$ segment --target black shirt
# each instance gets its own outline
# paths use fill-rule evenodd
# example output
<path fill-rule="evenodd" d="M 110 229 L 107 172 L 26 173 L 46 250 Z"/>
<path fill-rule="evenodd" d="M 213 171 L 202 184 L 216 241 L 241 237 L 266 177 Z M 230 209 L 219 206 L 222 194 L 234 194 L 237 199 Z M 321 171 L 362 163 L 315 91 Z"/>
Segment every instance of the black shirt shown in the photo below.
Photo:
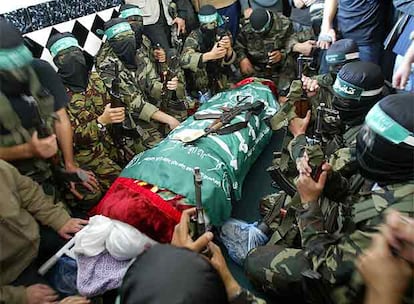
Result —
<path fill-rule="evenodd" d="M 54 108 L 55 112 L 65 107 L 70 102 L 60 78 L 51 65 L 46 61 L 39 59 L 33 59 L 32 66 L 43 88 L 49 92 L 54 98 Z M 32 104 L 28 103 L 25 99 L 20 96 L 16 97 L 15 96 L 11 97 L 7 96 L 13 108 L 18 115 L 24 128 L 29 129 L 34 126 L 35 112 Z M 0 123 L 0 134 L 8 134 L 8 131 L 1 127 L 1 121 Z"/>

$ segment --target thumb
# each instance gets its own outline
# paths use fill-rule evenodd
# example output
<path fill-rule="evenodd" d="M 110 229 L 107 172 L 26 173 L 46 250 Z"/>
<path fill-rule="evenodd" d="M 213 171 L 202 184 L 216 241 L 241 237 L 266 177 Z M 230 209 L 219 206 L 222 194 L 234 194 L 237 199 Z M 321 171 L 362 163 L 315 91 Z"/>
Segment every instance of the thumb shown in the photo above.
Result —
<path fill-rule="evenodd" d="M 327 172 L 325 171 L 323 171 L 320 176 L 317 184 L 318 186 L 318 188 L 323 189 L 325 185 L 327 178 Z"/>
<path fill-rule="evenodd" d="M 374 235 L 372 239 L 371 249 L 372 247 L 374 250 L 378 250 L 384 253 L 390 254 L 390 252 L 388 244 L 386 239 L 385 236 L 380 233 Z"/>
<path fill-rule="evenodd" d="M 311 112 L 312 111 L 308 110 L 305 117 L 304 121 L 306 125 L 308 125 L 311 117 Z"/>
<path fill-rule="evenodd" d="M 110 109 L 111 107 L 111 103 L 107 103 L 109 104 L 106 104 L 105 109 Z"/>
<path fill-rule="evenodd" d="M 192 245 L 192 249 L 197 252 L 201 252 L 203 249 L 207 247 L 210 241 L 212 241 L 212 240 L 214 236 L 212 232 L 206 232 L 198 238 Z"/>
<path fill-rule="evenodd" d="M 36 131 L 34 131 L 32 135 L 32 140 L 37 140 L 38 138 L 38 132 Z"/>

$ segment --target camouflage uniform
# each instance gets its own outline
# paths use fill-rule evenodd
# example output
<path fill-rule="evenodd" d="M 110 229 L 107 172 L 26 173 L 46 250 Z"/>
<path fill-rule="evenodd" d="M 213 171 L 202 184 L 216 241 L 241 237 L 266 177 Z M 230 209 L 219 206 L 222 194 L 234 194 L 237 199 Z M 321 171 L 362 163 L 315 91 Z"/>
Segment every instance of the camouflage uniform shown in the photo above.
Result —
<path fill-rule="evenodd" d="M 185 41 L 181 58 L 181 66 L 184 70 L 186 74 L 187 89 L 192 97 L 197 97 L 199 91 L 204 93 L 209 90 L 213 95 L 224 89 L 228 89 L 230 85 L 228 77 L 231 72 L 230 66 L 236 59 L 236 53 L 233 49 L 232 57 L 227 60 L 223 59 L 203 63 L 202 58 L 203 54 L 210 51 L 211 49 L 205 49 L 202 43 L 203 41 L 203 36 L 201 30 L 197 28 L 197 30 L 192 31 Z M 229 37 L 232 37 L 229 32 Z"/>
<path fill-rule="evenodd" d="M 284 295 L 291 290 L 295 290 L 298 298 L 313 298 L 316 293 L 316 299 L 326 298 L 329 294 L 335 303 L 353 303 L 357 300 L 361 300 L 362 281 L 355 269 L 356 257 L 369 246 L 373 232 L 378 232 L 378 227 L 382 220 L 383 212 L 390 208 L 397 210 L 404 214 L 412 217 L 414 213 L 413 197 L 414 193 L 414 183 L 412 181 L 405 184 L 389 185 L 383 188 L 377 188 L 366 196 L 352 201 L 355 204 L 349 204 L 347 209 L 342 210 L 342 215 L 346 224 L 340 233 L 332 234 L 327 232 L 320 207 L 317 203 L 311 203 L 308 210 L 301 206 L 297 211 L 297 220 L 302 238 L 301 247 L 297 249 L 274 245 L 259 247 L 250 252 L 245 263 L 246 271 L 251 279 L 265 288 Z M 301 295 L 305 272 L 306 270 L 318 273 L 323 277 L 315 282 L 315 286 L 307 286 Z"/>
<path fill-rule="evenodd" d="M 273 23 L 271 29 L 266 33 L 257 33 L 253 31 L 250 22 L 245 21 L 237 38 L 235 46 L 235 50 L 237 54 L 237 64 L 239 65 L 241 60 L 248 58 L 256 71 L 253 76 L 271 79 L 275 82 L 279 90 L 288 88 L 291 82 L 296 76 L 296 68 L 295 60 L 292 53 L 293 47 L 297 42 L 303 42 L 312 38 L 309 33 L 294 33 L 291 21 L 286 17 L 278 13 L 273 13 Z M 265 68 L 268 63 L 268 53 L 271 50 L 279 50 L 282 54 L 282 61 L 272 65 L 270 69 Z"/>
<path fill-rule="evenodd" d="M 146 42 L 142 46 L 141 48 L 137 50 L 136 56 L 137 62 L 137 69 L 136 73 L 137 81 L 141 91 L 145 93 L 147 100 L 168 114 L 176 118 L 177 120 L 182 121 L 187 118 L 187 113 L 184 101 L 186 96 L 185 91 L 185 84 L 184 75 L 180 69 L 177 74 L 179 81 L 176 91 L 172 94 L 169 94 L 167 88 L 165 92 L 163 92 L 164 85 L 160 78 L 161 74 L 168 69 L 168 63 L 158 63 L 155 59 L 153 55 L 154 48 Z M 174 95 L 180 104 L 182 109 L 178 110 L 171 107 L 173 95 Z"/>
<path fill-rule="evenodd" d="M 68 90 L 68 94 L 71 100 L 68 107 L 68 112 L 74 131 L 75 157 L 81 166 L 93 171 L 104 190 L 107 190 L 111 184 L 121 172 L 121 169 L 114 160 L 118 161 L 121 157 L 118 153 L 111 138 L 108 133 L 100 131 L 97 124 L 97 119 L 104 111 L 105 105 L 111 102 L 110 96 L 107 94 L 105 86 L 99 77 L 96 72 L 92 72 L 89 79 L 89 83 L 85 92 L 79 93 L 75 93 Z"/>
<path fill-rule="evenodd" d="M 110 46 L 108 42 L 105 42 L 97 54 L 95 64 L 98 74 L 109 91 L 112 86 L 112 82 L 115 77 L 115 64 L 118 65 L 119 77 L 121 82 L 120 87 L 120 93 L 123 101 L 139 126 L 143 129 L 147 128 L 147 130 L 142 130 L 143 144 L 146 148 L 151 148 L 162 139 L 162 134 L 157 130 L 157 126 L 153 126 L 151 120 L 152 115 L 159 110 L 156 106 L 146 101 L 146 97 L 144 93 L 141 89 L 138 83 L 136 72 L 128 69 L 117 56 Z M 122 32 L 121 34 L 120 33 L 116 39 L 122 39 Z"/>

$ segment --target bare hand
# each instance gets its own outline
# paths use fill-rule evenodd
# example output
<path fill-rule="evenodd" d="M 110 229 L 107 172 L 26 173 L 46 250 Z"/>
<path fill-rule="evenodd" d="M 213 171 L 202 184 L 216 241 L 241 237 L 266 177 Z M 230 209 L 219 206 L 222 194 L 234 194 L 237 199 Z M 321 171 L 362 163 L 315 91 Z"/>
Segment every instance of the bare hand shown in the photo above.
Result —
<path fill-rule="evenodd" d="M 69 296 L 60 301 L 59 304 L 87 304 L 91 303 L 90 300 L 84 297 L 78 296 Z"/>
<path fill-rule="evenodd" d="M 394 248 L 398 251 L 398 255 L 409 262 L 414 263 L 414 219 L 402 215 L 398 212 L 393 210 L 387 214 L 386 219 L 386 224 L 388 233 L 384 234 L 390 246 Z"/>
<path fill-rule="evenodd" d="M 282 53 L 280 51 L 276 50 L 277 51 L 273 51 L 268 54 L 269 58 L 269 63 L 271 64 L 275 64 L 281 61 L 283 57 Z"/>
<path fill-rule="evenodd" d="M 325 30 L 322 28 L 317 44 L 318 47 L 322 49 L 328 49 L 330 46 L 332 42 L 333 44 L 336 40 L 336 33 L 334 29 L 332 28 L 325 29 Z M 327 38 L 329 37 L 331 41 L 328 41 L 324 38 Z"/>
<path fill-rule="evenodd" d="M 123 122 L 125 119 L 125 108 L 123 107 L 112 108 L 110 103 L 105 106 L 104 113 L 98 117 L 98 121 L 104 125 Z"/>
<path fill-rule="evenodd" d="M 179 17 L 177 17 L 173 20 L 173 24 L 177 24 L 177 29 L 179 33 L 185 33 L 186 31 L 186 27 L 185 20 Z"/>
<path fill-rule="evenodd" d="M 308 97 L 312 97 L 316 95 L 320 88 L 317 80 L 306 76 L 302 75 L 302 87 L 307 93 L 307 95 Z"/>
<path fill-rule="evenodd" d="M 26 288 L 26 303 L 29 304 L 49 304 L 56 303 L 58 296 L 54 290 L 50 287 L 46 285 L 42 284 L 36 284 L 30 286 Z"/>
<path fill-rule="evenodd" d="M 311 112 L 309 109 L 306 114 L 305 118 L 302 119 L 297 117 L 290 120 L 289 125 L 289 130 L 292 134 L 295 138 L 296 137 L 300 135 L 305 134 L 310 121 L 311 116 Z"/>
<path fill-rule="evenodd" d="M 241 288 L 240 286 L 234 278 L 229 270 L 224 257 L 220 249 L 217 245 L 212 242 L 208 243 L 208 247 L 212 255 L 210 259 L 210 263 L 216 270 L 219 274 L 224 284 L 227 293 L 228 299 L 231 299 L 240 292 Z"/>
<path fill-rule="evenodd" d="M 316 41 L 312 40 L 307 40 L 307 41 L 300 43 L 295 44 L 294 46 L 294 50 L 297 52 L 306 56 L 310 56 L 314 47 L 316 46 Z"/>
<path fill-rule="evenodd" d="M 322 168 L 323 171 L 320 176 L 318 181 L 316 183 L 311 177 L 306 174 L 300 174 L 298 179 L 296 183 L 297 190 L 300 196 L 302 204 L 303 203 L 316 202 L 321 194 L 324 188 L 326 182 L 327 176 L 327 171 L 323 170 L 325 168 Z"/>
<path fill-rule="evenodd" d="M 86 220 L 81 219 L 77 218 L 73 218 L 68 221 L 59 229 L 58 233 L 61 237 L 65 239 L 69 239 L 72 238 L 72 234 L 75 234 L 81 230 L 84 226 L 88 224 L 88 221 Z"/>
<path fill-rule="evenodd" d="M 175 226 L 171 244 L 177 247 L 184 247 L 196 252 L 200 252 L 206 248 L 208 244 L 213 238 L 213 234 L 210 232 L 206 232 L 197 239 L 198 240 L 193 241 L 189 233 L 189 227 L 190 217 L 196 214 L 196 208 L 192 208 L 190 209 L 184 210 L 181 216 L 180 223 Z"/>
<path fill-rule="evenodd" d="M 218 41 L 219 46 L 226 49 L 227 50 L 231 48 L 232 47 L 232 43 L 230 37 L 228 36 L 223 36 L 219 42 Z"/>
<path fill-rule="evenodd" d="M 180 122 L 175 118 L 171 116 L 170 117 L 168 121 L 168 125 L 171 131 L 172 130 L 174 129 L 180 125 Z"/>
<path fill-rule="evenodd" d="M 76 184 L 80 184 L 88 190 L 93 193 L 95 193 L 100 190 L 99 184 L 93 172 L 84 170 L 76 166 L 72 166 L 68 167 L 67 165 L 66 170 L 66 171 L 70 173 L 77 173 L 81 170 L 81 174 L 86 176 L 87 180 L 78 183 L 72 182 L 70 182 L 70 191 L 80 200 L 84 199 L 83 198 L 82 194 L 79 193 L 76 189 Z"/>
<path fill-rule="evenodd" d="M 253 9 L 249 7 L 250 8 L 246 8 L 244 11 L 244 17 L 245 19 L 249 19 L 251 14 L 252 14 L 253 10 Z"/>
<path fill-rule="evenodd" d="M 386 238 L 381 234 L 375 234 L 371 246 L 357 259 L 357 266 L 358 270 L 364 279 L 364 281 L 368 288 L 368 293 L 371 293 L 371 296 L 375 296 L 379 299 L 384 299 L 383 303 L 399 303 L 408 285 L 410 277 L 412 277 L 413 271 L 407 262 L 402 259 L 393 256 Z"/>
<path fill-rule="evenodd" d="M 224 58 L 227 52 L 227 50 L 219 45 L 217 42 L 213 47 L 209 53 L 210 60 L 215 60 Z"/>
<path fill-rule="evenodd" d="M 240 70 L 243 75 L 250 75 L 254 73 L 255 71 L 253 66 L 248 58 L 245 58 L 240 61 Z"/>
<path fill-rule="evenodd" d="M 154 54 L 153 52 L 155 60 L 161 63 L 167 62 L 166 61 L 166 54 L 164 49 L 160 48 L 156 48 L 155 50 L 154 48 Z"/>
<path fill-rule="evenodd" d="M 38 133 L 39 132 L 35 131 L 32 136 L 30 143 L 29 141 L 30 148 L 34 156 L 38 158 L 47 159 L 53 156 L 57 153 L 58 149 L 56 137 L 56 135 L 54 134 L 45 138 L 39 139 L 38 137 Z"/>
<path fill-rule="evenodd" d="M 169 81 L 167 83 L 167 89 L 173 91 L 175 91 L 177 89 L 178 85 L 178 77 L 175 77 L 173 78 Z"/>
<path fill-rule="evenodd" d="M 411 63 L 404 60 L 403 61 L 399 67 L 396 71 L 393 76 L 392 83 L 394 88 L 401 89 L 402 91 L 405 87 L 411 72 Z"/>

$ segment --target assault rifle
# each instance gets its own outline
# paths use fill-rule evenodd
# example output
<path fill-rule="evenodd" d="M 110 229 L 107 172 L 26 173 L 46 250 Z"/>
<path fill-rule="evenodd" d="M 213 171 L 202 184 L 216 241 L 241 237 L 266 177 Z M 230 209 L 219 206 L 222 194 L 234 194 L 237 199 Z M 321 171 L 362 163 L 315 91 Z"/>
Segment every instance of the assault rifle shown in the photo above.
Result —
<path fill-rule="evenodd" d="M 202 179 L 199 167 L 195 167 L 194 170 L 194 179 L 195 193 L 196 209 L 196 213 L 195 220 L 196 224 L 195 239 L 196 239 L 206 232 L 206 226 L 204 213 L 204 209 L 202 203 L 202 197 L 201 193 Z"/>
<path fill-rule="evenodd" d="M 88 178 L 86 174 L 82 171 L 74 172 L 67 172 L 64 168 L 60 166 L 59 161 L 59 157 L 56 155 L 50 158 L 49 160 L 54 178 L 56 182 L 60 182 L 64 184 L 64 186 L 69 188 L 71 182 L 80 183 L 86 181 Z M 38 133 L 38 138 L 46 138 L 52 135 L 52 134 L 47 126 L 46 122 L 42 117 L 38 104 L 35 99 L 31 96 L 25 96 L 25 99 L 33 106 L 34 110 L 34 126 Z M 53 119 L 58 119 L 57 114 L 52 114 Z"/>
<path fill-rule="evenodd" d="M 178 32 L 178 28 L 177 24 L 174 24 L 171 29 L 171 43 L 173 47 L 177 50 L 177 54 L 179 55 L 181 54 L 184 43 L 183 38 L 180 32 Z M 178 17 L 178 14 L 177 5 L 175 2 L 171 2 L 169 6 L 168 11 L 173 20 Z"/>
<path fill-rule="evenodd" d="M 140 136 L 134 129 L 134 123 L 127 113 L 126 119 L 121 123 L 115 123 L 111 125 L 111 130 L 110 135 L 115 145 L 122 155 L 123 160 L 122 161 L 123 165 L 126 165 L 136 154 L 128 147 L 126 138 L 126 134 L 133 138 Z M 120 90 L 120 82 L 118 65 L 115 61 L 115 76 L 112 81 L 111 88 L 109 92 L 111 99 L 111 107 L 115 108 L 122 107 L 127 108 L 123 102 L 121 97 Z"/>

